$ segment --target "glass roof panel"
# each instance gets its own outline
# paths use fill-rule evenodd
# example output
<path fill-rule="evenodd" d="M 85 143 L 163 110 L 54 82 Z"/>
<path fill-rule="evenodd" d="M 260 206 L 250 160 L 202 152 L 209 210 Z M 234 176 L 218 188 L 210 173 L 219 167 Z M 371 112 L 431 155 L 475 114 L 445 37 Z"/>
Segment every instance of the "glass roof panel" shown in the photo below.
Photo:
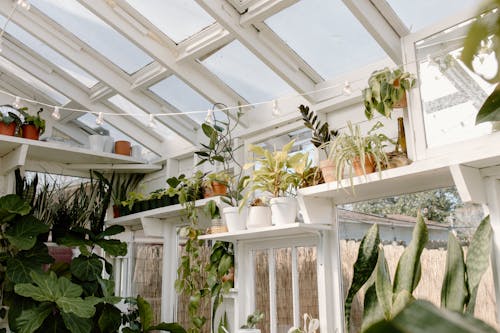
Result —
<path fill-rule="evenodd" d="M 33 36 L 11 21 L 6 25 L 6 32 L 50 62 L 52 63 L 82 83 L 89 88 L 98 82 L 98 80 L 66 58 L 58 53 L 41 41 Z M 0 26 L 4 26 L 7 20 L 4 16 L 0 15 Z"/>
<path fill-rule="evenodd" d="M 119 108 L 126 113 L 131 114 L 138 115 L 133 119 L 136 119 L 144 125 L 148 126 L 149 122 L 149 114 L 126 99 L 122 95 L 117 94 L 108 99 L 112 104 Z M 172 135 L 176 135 L 171 130 L 162 123 L 155 119 L 155 126 L 152 130 L 163 137 L 166 138 Z"/>
<path fill-rule="evenodd" d="M 198 5 L 195 1 L 177 0 L 151 0 L 147 1 L 141 0 L 125 0 L 131 5 L 147 19 L 165 34 L 177 43 L 182 41 L 200 31 L 204 28 L 214 23 L 216 21 Z"/>
<path fill-rule="evenodd" d="M 136 71 L 152 61 L 152 58 L 115 30 L 80 4 L 75 0 L 31 0 L 31 3 L 48 16 L 63 27 L 67 29 L 98 52 L 102 54 L 125 71 L 130 74 Z"/>
<path fill-rule="evenodd" d="M 328 79 L 382 59 L 388 57 L 384 51 L 348 9 L 341 0 L 302 0 L 267 19 L 265 23 L 288 45 L 324 78 Z"/>
<path fill-rule="evenodd" d="M 206 110 L 211 109 L 212 103 L 207 100 L 175 75 L 173 75 L 148 88 L 167 102 L 175 107 L 182 112 Z M 188 114 L 188 116 L 200 124 L 205 120 L 206 114 L 202 113 L 197 113 L 195 114 Z"/>
<path fill-rule="evenodd" d="M 270 69 L 251 52 L 238 41 L 233 41 L 209 57 L 203 60 L 202 63 L 228 85 L 248 101 L 253 103 L 271 100 L 294 92 L 292 88 Z"/>
<path fill-rule="evenodd" d="M 436 23 L 441 20 L 454 14 L 458 13 L 462 10 L 478 5 L 479 1 L 477 0 L 421 0 L 417 1 L 399 0 L 386 0 L 406 25 L 413 32 L 430 25 Z"/>
<path fill-rule="evenodd" d="M 54 100 L 61 105 L 67 104 L 71 100 L 52 88 L 32 75 L 3 57 L 0 57 L 0 67 L 5 69 L 8 73 L 9 72 L 37 90 Z"/>

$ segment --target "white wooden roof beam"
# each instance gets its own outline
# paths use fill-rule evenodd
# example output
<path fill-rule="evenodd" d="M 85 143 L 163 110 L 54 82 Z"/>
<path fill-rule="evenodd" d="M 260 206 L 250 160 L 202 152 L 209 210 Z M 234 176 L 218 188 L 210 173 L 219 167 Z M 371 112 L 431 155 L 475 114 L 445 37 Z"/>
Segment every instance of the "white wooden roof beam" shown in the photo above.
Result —
<path fill-rule="evenodd" d="M 401 41 L 401 37 L 388 22 L 378 9 L 374 6 L 370 0 L 342 0 L 348 8 L 353 14 L 380 45 L 394 62 L 398 64 L 403 63 Z"/>
<path fill-rule="evenodd" d="M 223 103 L 229 106 L 238 104 L 238 101 L 245 103 L 245 100 L 226 85 L 206 68 L 194 60 L 189 62 L 177 62 L 177 55 L 171 48 L 167 47 L 163 37 L 155 35 L 150 31 L 147 35 L 128 19 L 124 19 L 123 10 L 116 10 L 105 1 L 79 0 L 81 4 L 105 21 L 139 47 L 147 52 L 160 63 L 170 69 L 194 89 L 210 101 Z M 119 8 L 125 8 L 130 7 L 124 0 L 115 0 L 116 4 L 119 4 Z"/>
<path fill-rule="evenodd" d="M 316 82 L 313 82 L 310 77 L 300 70 L 300 66 L 291 55 L 293 53 L 288 46 L 282 42 L 276 45 L 266 43 L 258 30 L 252 27 L 246 28 L 240 24 L 240 14 L 229 4 L 223 0 L 196 0 L 196 2 L 229 31 L 246 47 L 268 66 L 286 82 L 292 87 L 301 93 L 313 90 Z"/>
<path fill-rule="evenodd" d="M 92 102 L 95 102 L 107 99 L 116 94 L 116 91 L 107 85 L 101 82 L 99 82 L 93 86 L 90 90 L 90 94 L 89 96 Z"/>
<path fill-rule="evenodd" d="M 79 47 L 70 46 L 68 34 L 61 31 L 60 27 L 54 24 L 32 6 L 31 10 L 27 11 L 18 11 L 13 15 L 12 20 L 21 27 L 35 36 L 87 71 L 92 75 L 104 83 L 114 88 L 120 94 L 144 110 L 151 113 L 163 113 L 167 110 L 140 91 L 134 91 L 130 89 L 131 85 L 129 76 L 115 65 L 109 65 L 102 61 L 103 57 L 87 46 L 76 38 L 71 43 Z M 163 122 L 179 135 L 190 142 L 194 143 L 193 128 L 198 125 L 184 114 L 180 116 L 170 117 L 168 124 L 162 119 L 157 119 Z M 0 1 L 0 13 L 4 15 L 8 15 L 12 7 L 12 3 L 7 1 Z"/>
<path fill-rule="evenodd" d="M 130 88 L 137 90 L 146 89 L 153 84 L 163 79 L 172 74 L 172 71 L 162 65 L 156 61 L 154 61 L 141 69 L 132 75 L 133 82 Z"/>
<path fill-rule="evenodd" d="M 223 26 L 218 23 L 214 23 L 209 27 L 201 31 L 182 42 L 178 46 L 178 51 L 177 62 L 183 62 L 189 60 L 195 61 L 200 58 L 215 51 L 235 39 Z"/>
<path fill-rule="evenodd" d="M 100 103 L 93 103 L 87 93 L 71 81 L 65 79 L 55 72 L 49 73 L 37 66 L 31 61 L 26 60 L 24 57 L 20 57 L 16 50 L 17 46 L 11 44 L 7 41 L 4 41 L 2 56 L 21 67 L 28 72 L 56 90 L 63 92 L 67 97 L 72 99 L 84 107 L 95 112 L 114 113 L 114 111 Z M 108 117 L 106 121 L 142 144 L 149 149 L 159 154 L 163 153 L 164 148 L 160 137 L 153 135 L 135 122 L 131 122 L 127 117 Z M 57 104 L 53 102 L 46 102 L 49 103 Z"/>
<path fill-rule="evenodd" d="M 371 0 L 371 1 L 379 11 L 383 15 L 399 36 L 403 37 L 410 34 L 410 30 L 406 25 L 396 13 L 386 0 Z"/>
<path fill-rule="evenodd" d="M 260 23 L 269 17 L 294 4 L 298 2 L 298 0 L 261 0 L 250 7 L 245 13 L 241 15 L 240 24 L 244 27 L 248 27 L 252 24 Z"/>

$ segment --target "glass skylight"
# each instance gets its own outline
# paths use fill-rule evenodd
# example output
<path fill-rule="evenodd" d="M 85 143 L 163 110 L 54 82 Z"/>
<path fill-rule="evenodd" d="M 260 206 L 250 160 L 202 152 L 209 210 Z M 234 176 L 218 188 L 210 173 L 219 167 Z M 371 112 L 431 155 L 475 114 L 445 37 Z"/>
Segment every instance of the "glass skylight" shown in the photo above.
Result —
<path fill-rule="evenodd" d="M 287 44 L 325 79 L 334 77 L 387 57 L 384 51 L 348 9 L 341 0 L 302 0 L 267 19 L 265 23 Z"/>
<path fill-rule="evenodd" d="M 38 39 L 34 37 L 23 29 L 11 21 L 8 24 L 6 28 L 6 32 L 31 49 L 79 81 L 90 88 L 99 81 L 83 70 Z M 0 26 L 4 26 L 6 21 L 4 16 L 0 15 Z"/>
<path fill-rule="evenodd" d="M 178 43 L 200 31 L 204 28 L 214 23 L 216 21 L 202 9 L 195 1 L 177 0 L 151 0 L 147 1 L 141 0 L 125 0 L 166 35 L 171 38 L 174 42 Z"/>
<path fill-rule="evenodd" d="M 176 76 L 173 75 L 165 79 L 150 87 L 149 89 L 167 102 L 175 107 L 182 112 L 207 110 L 212 108 L 212 103 L 207 100 L 190 87 L 184 82 Z M 205 113 L 188 114 L 188 116 L 198 123 L 202 123 L 205 119 L 206 115 Z"/>
<path fill-rule="evenodd" d="M 252 103 L 268 101 L 294 92 L 294 90 L 287 84 L 252 53 L 238 41 L 233 41 L 209 57 L 203 60 L 202 63 L 238 93 L 247 100 Z"/>
<path fill-rule="evenodd" d="M 107 100 L 126 113 L 131 114 L 138 115 L 134 117 L 130 117 L 131 119 L 135 119 L 144 125 L 148 126 L 149 122 L 149 114 L 126 99 L 122 95 L 117 94 Z M 175 134 L 171 130 L 162 123 L 155 119 L 155 127 L 153 131 L 165 138 Z"/>
<path fill-rule="evenodd" d="M 80 4 L 75 0 L 32 0 L 31 3 L 40 10 L 63 27 L 67 29 L 98 52 L 102 54 L 125 71 L 130 74 L 136 71 L 152 61 L 152 58 L 115 30 Z"/>
<path fill-rule="evenodd" d="M 458 13 L 464 9 L 471 8 L 478 5 L 481 2 L 477 0 L 421 0 L 417 1 L 399 0 L 387 0 L 390 5 L 406 25 L 413 32 L 430 25 L 436 23 L 441 20 L 454 14 Z"/>
<path fill-rule="evenodd" d="M 55 101 L 61 105 L 67 104 L 70 100 L 68 98 L 52 88 L 32 75 L 3 57 L 0 57 L 0 67 L 11 73 L 14 76 L 20 79 L 26 83 Z"/>

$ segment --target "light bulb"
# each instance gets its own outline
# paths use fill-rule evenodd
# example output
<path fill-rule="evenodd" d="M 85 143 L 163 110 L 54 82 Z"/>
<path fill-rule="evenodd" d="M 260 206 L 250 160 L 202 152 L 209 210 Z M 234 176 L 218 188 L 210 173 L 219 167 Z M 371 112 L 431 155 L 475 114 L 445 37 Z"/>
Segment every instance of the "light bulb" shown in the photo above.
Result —
<path fill-rule="evenodd" d="M 345 81 L 343 89 L 343 94 L 347 96 L 351 95 L 352 93 L 352 88 L 349 81 Z"/>
<path fill-rule="evenodd" d="M 96 119 L 96 124 L 100 126 L 101 125 L 104 123 L 104 117 L 102 112 L 100 112 L 99 111 L 98 116 Z"/>
<path fill-rule="evenodd" d="M 27 0 L 18 0 L 17 3 L 20 7 L 26 10 L 29 10 L 31 5 L 30 4 Z"/>
<path fill-rule="evenodd" d="M 57 105 L 55 108 L 54 106 L 54 111 L 52 112 L 51 117 L 56 120 L 60 120 L 61 116 L 60 113 L 60 109 Z"/>
<path fill-rule="evenodd" d="M 21 106 L 21 102 L 20 97 L 16 96 L 14 101 L 12 105 L 15 108 L 19 109 Z"/>
<path fill-rule="evenodd" d="M 154 118 L 154 116 L 155 115 L 151 114 L 149 116 L 149 122 L 147 126 L 149 128 L 155 128 L 156 126 Z"/>
<path fill-rule="evenodd" d="M 205 120 L 205 122 L 209 124 L 213 124 L 214 120 L 213 122 L 213 110 L 208 110 L 207 113 Z"/>
<path fill-rule="evenodd" d="M 281 110 L 279 109 L 278 102 L 279 101 L 275 100 L 273 102 L 272 115 L 277 117 L 280 116 L 281 116 Z"/>

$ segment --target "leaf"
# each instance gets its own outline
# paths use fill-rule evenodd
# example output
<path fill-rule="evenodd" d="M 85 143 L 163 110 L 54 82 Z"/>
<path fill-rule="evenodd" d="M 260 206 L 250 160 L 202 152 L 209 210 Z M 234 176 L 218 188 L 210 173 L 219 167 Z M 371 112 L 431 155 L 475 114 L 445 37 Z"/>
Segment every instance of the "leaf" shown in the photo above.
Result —
<path fill-rule="evenodd" d="M 228 272 L 231 266 L 233 266 L 233 258 L 229 255 L 224 255 L 220 261 L 218 266 L 218 270 L 220 274 L 224 274 Z"/>
<path fill-rule="evenodd" d="M 114 225 L 107 228 L 102 232 L 96 236 L 96 239 L 102 239 L 107 236 L 111 236 L 119 234 L 125 231 L 125 229 L 123 226 L 119 225 Z"/>
<path fill-rule="evenodd" d="M 392 306 L 391 318 L 394 317 L 406 307 L 410 302 L 414 301 L 412 294 L 405 290 L 403 290 L 398 294 L 397 294 L 393 303 Z"/>
<path fill-rule="evenodd" d="M 18 196 L 14 194 L 10 194 L 0 198 L 0 223 L 5 223 L 12 220 L 16 215 L 21 215 L 23 216 L 29 214 L 31 209 L 28 203 L 23 200 Z"/>
<path fill-rule="evenodd" d="M 474 70 L 472 63 L 475 55 L 478 51 L 481 46 L 481 41 L 487 38 L 489 33 L 487 27 L 482 20 L 475 20 L 470 26 L 468 32 L 464 41 L 464 47 L 461 53 L 461 59 L 465 65 L 469 67 L 473 72 Z"/>
<path fill-rule="evenodd" d="M 98 277 L 100 277 L 103 269 L 103 265 L 100 259 L 95 257 L 84 257 L 80 256 L 74 259 L 73 259 L 70 265 L 70 269 L 72 274 L 79 279 L 83 281 L 96 281 Z"/>
<path fill-rule="evenodd" d="M 466 272 L 462 248 L 460 244 L 451 231 L 448 238 L 447 254 L 445 272 L 441 293 L 441 307 L 452 311 L 463 312 L 467 297 L 468 297 L 468 293 L 466 281 Z"/>
<path fill-rule="evenodd" d="M 79 317 L 86 318 L 91 318 L 95 313 L 95 305 L 102 301 L 98 298 L 94 297 L 89 297 L 85 299 L 79 298 L 61 297 L 56 300 L 56 304 L 62 311 L 68 313 L 72 313 Z"/>
<path fill-rule="evenodd" d="M 105 304 L 102 312 L 98 320 L 98 325 L 101 332 L 118 332 L 121 325 L 121 320 L 122 312 L 116 307 L 110 304 Z"/>
<path fill-rule="evenodd" d="M 384 319 L 384 314 L 377 297 L 375 282 L 366 290 L 364 301 L 364 305 L 362 323 L 362 327 L 361 331 L 364 331 L 365 328 L 368 327 L 374 323 Z"/>
<path fill-rule="evenodd" d="M 491 121 L 500 121 L 500 88 L 498 85 L 495 89 L 485 101 L 478 112 L 476 116 L 476 125 L 486 122 Z"/>
<path fill-rule="evenodd" d="M 390 279 L 390 275 L 388 269 L 387 263 L 385 257 L 383 248 L 380 248 L 379 250 L 377 266 L 376 274 L 375 283 L 376 292 L 378 301 L 383 311 L 385 319 L 391 319 L 393 297 L 392 290 L 392 285 Z"/>
<path fill-rule="evenodd" d="M 143 329 L 145 332 L 149 330 L 153 323 L 153 312 L 151 306 L 144 298 L 139 295 L 137 298 L 137 305 L 141 324 L 142 324 Z"/>
<path fill-rule="evenodd" d="M 27 250 L 32 248 L 35 244 L 37 240 L 37 235 L 48 232 L 50 230 L 49 226 L 43 223 L 31 215 L 27 215 L 29 216 L 24 216 L 17 219 L 16 223 L 8 227 L 5 233 L 7 238 L 12 245 L 22 250 Z"/>
<path fill-rule="evenodd" d="M 147 332 L 155 330 L 167 331 L 173 333 L 186 333 L 186 330 L 180 325 L 176 323 L 160 323 L 160 324 L 150 327 L 145 331 Z"/>
<path fill-rule="evenodd" d="M 116 239 L 105 240 L 103 239 L 101 240 L 96 241 L 96 244 L 100 246 L 108 255 L 113 256 L 125 256 L 127 253 L 127 244 Z"/>
<path fill-rule="evenodd" d="M 380 241 L 378 230 L 378 227 L 375 223 L 367 232 L 363 238 L 359 247 L 357 259 L 354 265 L 353 279 L 345 301 L 345 316 L 346 324 L 349 330 L 350 315 L 351 307 L 354 297 L 361 287 L 367 282 L 376 266 L 378 258 L 378 253 Z"/>
<path fill-rule="evenodd" d="M 92 320 L 87 318 L 81 318 L 72 313 L 68 313 L 62 312 L 61 315 L 65 325 L 69 330 L 70 332 L 75 333 L 90 333 L 92 329 Z M 105 332 L 113 332 L 111 331 L 102 331 Z"/>
<path fill-rule="evenodd" d="M 209 125 L 205 123 L 204 122 L 201 126 L 204 134 L 209 138 L 210 138 L 214 135 L 212 134 L 216 134 L 215 129 Z"/>
<path fill-rule="evenodd" d="M 28 283 L 32 281 L 30 273 L 34 271 L 42 273 L 41 265 L 35 260 L 26 260 L 20 257 L 16 257 L 14 258 L 10 258 L 7 263 L 7 267 L 6 274 L 9 280 L 15 283 Z"/>
<path fill-rule="evenodd" d="M 407 290 L 411 294 L 418 284 L 420 280 L 421 270 L 420 257 L 424 247 L 428 240 L 428 231 L 425 223 L 420 213 L 417 217 L 416 223 L 412 235 L 412 240 L 409 245 L 404 251 L 401 256 L 398 263 L 395 275 L 393 293 L 396 294 L 403 290 Z"/>
<path fill-rule="evenodd" d="M 52 311 L 52 307 L 50 303 L 42 303 L 37 307 L 22 311 L 20 316 L 15 319 L 15 324 L 18 329 L 18 333 L 31 333 L 36 331 L 43 323 L 45 319 Z"/>
<path fill-rule="evenodd" d="M 475 300 L 477 295 L 477 291 L 482 277 L 489 266 L 489 259 L 491 251 L 492 237 L 492 230 L 489 215 L 482 220 L 482 221 L 474 234 L 467 253 L 466 264 L 468 289 L 470 293 L 470 298 L 467 308 L 467 313 L 474 314 Z"/>

